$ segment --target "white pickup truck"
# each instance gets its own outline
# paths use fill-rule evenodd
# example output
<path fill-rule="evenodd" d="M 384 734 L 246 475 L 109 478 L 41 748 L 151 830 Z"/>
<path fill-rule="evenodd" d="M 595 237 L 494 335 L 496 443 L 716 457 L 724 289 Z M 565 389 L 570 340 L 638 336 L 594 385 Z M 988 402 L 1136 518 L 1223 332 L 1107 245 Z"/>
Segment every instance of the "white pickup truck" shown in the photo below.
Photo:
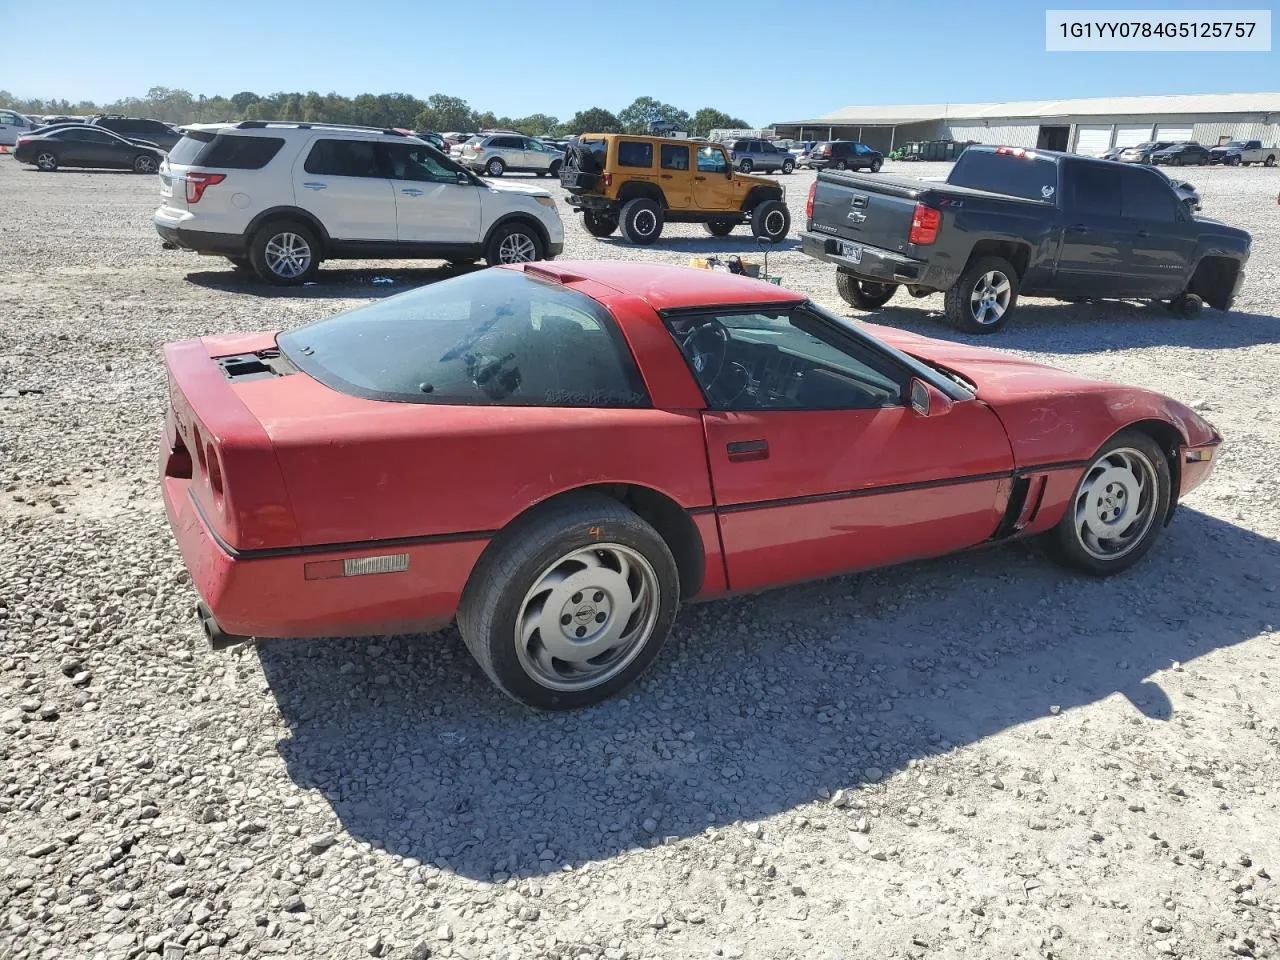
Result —
<path fill-rule="evenodd" d="M 1244 165 L 1259 163 L 1269 167 L 1275 167 L 1280 156 L 1280 147 L 1264 147 L 1260 140 L 1235 140 L 1210 149 L 1209 164 Z"/>

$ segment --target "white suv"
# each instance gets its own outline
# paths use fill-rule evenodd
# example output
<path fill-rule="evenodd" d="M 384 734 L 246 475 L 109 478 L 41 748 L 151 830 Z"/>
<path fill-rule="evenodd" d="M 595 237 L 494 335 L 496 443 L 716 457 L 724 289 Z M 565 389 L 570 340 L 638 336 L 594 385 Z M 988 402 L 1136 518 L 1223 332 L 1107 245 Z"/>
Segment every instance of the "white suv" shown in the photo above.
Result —
<path fill-rule="evenodd" d="M 394 131 L 324 124 L 247 121 L 183 127 L 183 136 L 160 167 L 162 203 L 153 216 L 156 229 L 167 245 L 223 256 L 274 284 L 300 284 L 312 278 L 322 260 L 330 258 L 424 258 L 469 264 L 483 257 L 490 265 L 553 258 L 564 250 L 563 226 L 551 192 L 530 185 L 486 183 L 423 141 Z"/>

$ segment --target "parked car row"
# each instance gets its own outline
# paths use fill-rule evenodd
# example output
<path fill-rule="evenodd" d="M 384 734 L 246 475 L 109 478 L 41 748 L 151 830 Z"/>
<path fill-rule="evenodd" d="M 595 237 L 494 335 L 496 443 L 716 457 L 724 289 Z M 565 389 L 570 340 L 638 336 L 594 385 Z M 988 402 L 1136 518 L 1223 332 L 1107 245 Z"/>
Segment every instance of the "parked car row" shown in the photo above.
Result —
<path fill-rule="evenodd" d="M 13 152 L 15 160 L 36 166 L 41 171 L 52 172 L 64 167 L 132 170 L 141 174 L 157 173 L 166 151 L 152 142 L 124 137 L 104 127 L 81 123 L 63 123 L 36 129 L 18 136 Z"/>
<path fill-rule="evenodd" d="M 1220 164 L 1233 166 L 1256 164 L 1275 167 L 1280 159 L 1280 147 L 1264 147 L 1260 140 L 1234 140 L 1208 149 L 1196 141 L 1149 141 L 1126 147 L 1115 147 L 1103 153 L 1101 158 L 1131 163 L 1174 166 Z"/>

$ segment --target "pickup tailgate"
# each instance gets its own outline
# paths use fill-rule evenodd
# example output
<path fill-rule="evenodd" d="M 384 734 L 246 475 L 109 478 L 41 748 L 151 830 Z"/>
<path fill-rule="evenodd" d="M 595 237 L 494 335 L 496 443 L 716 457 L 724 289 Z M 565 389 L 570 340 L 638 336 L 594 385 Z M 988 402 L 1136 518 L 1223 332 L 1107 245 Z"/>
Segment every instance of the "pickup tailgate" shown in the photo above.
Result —
<path fill-rule="evenodd" d="M 820 232 L 869 246 L 900 252 L 906 250 L 916 203 L 929 190 L 921 181 L 877 175 L 863 175 L 822 171 L 818 175 L 814 197 L 812 220 Z"/>

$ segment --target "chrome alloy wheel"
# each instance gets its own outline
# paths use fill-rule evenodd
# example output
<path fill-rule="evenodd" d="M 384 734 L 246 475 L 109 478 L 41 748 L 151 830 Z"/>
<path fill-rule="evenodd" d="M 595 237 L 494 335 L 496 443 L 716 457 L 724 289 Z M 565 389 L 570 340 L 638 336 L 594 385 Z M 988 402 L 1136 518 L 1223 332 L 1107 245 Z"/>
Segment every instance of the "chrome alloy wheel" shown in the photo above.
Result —
<path fill-rule="evenodd" d="M 517 616 L 515 640 L 518 659 L 526 673 L 543 687 L 563 691 L 579 691 L 596 687 L 620 673 L 638 656 L 652 637 L 660 606 L 658 578 L 651 564 L 638 552 L 621 544 L 604 543 L 574 550 L 555 561 L 542 572 L 523 599 Z"/>
<path fill-rule="evenodd" d="M 1098 560 L 1113 560 L 1123 557 L 1141 542 L 1153 524 L 1160 497 L 1156 469 L 1146 454 L 1133 448 L 1118 448 L 1102 455 L 1090 466 L 1078 490 L 1074 504 L 1076 537 L 1086 553 Z"/>
<path fill-rule="evenodd" d="M 974 287 L 971 297 L 971 309 L 974 319 L 979 325 L 986 326 L 997 323 L 1008 308 L 1012 291 L 1011 283 L 1001 270 L 992 270 L 982 275 Z"/>
<path fill-rule="evenodd" d="M 536 247 L 534 241 L 524 233 L 510 233 L 501 239 L 499 246 L 499 262 L 505 264 L 528 262 L 536 259 Z"/>
<path fill-rule="evenodd" d="M 36 163 L 37 167 L 42 170 L 53 170 L 57 168 L 58 164 L 56 156 L 52 153 L 47 151 L 41 153 L 37 156 Z"/>
<path fill-rule="evenodd" d="M 135 161 L 134 168 L 137 173 L 146 174 L 156 172 L 158 166 L 154 158 L 147 156 L 138 156 Z"/>
<path fill-rule="evenodd" d="M 266 245 L 264 253 L 265 262 L 269 270 L 281 278 L 292 279 L 302 275 L 310 267 L 313 255 L 310 246 L 303 237 L 295 233 L 286 231 L 272 236 Z"/>

